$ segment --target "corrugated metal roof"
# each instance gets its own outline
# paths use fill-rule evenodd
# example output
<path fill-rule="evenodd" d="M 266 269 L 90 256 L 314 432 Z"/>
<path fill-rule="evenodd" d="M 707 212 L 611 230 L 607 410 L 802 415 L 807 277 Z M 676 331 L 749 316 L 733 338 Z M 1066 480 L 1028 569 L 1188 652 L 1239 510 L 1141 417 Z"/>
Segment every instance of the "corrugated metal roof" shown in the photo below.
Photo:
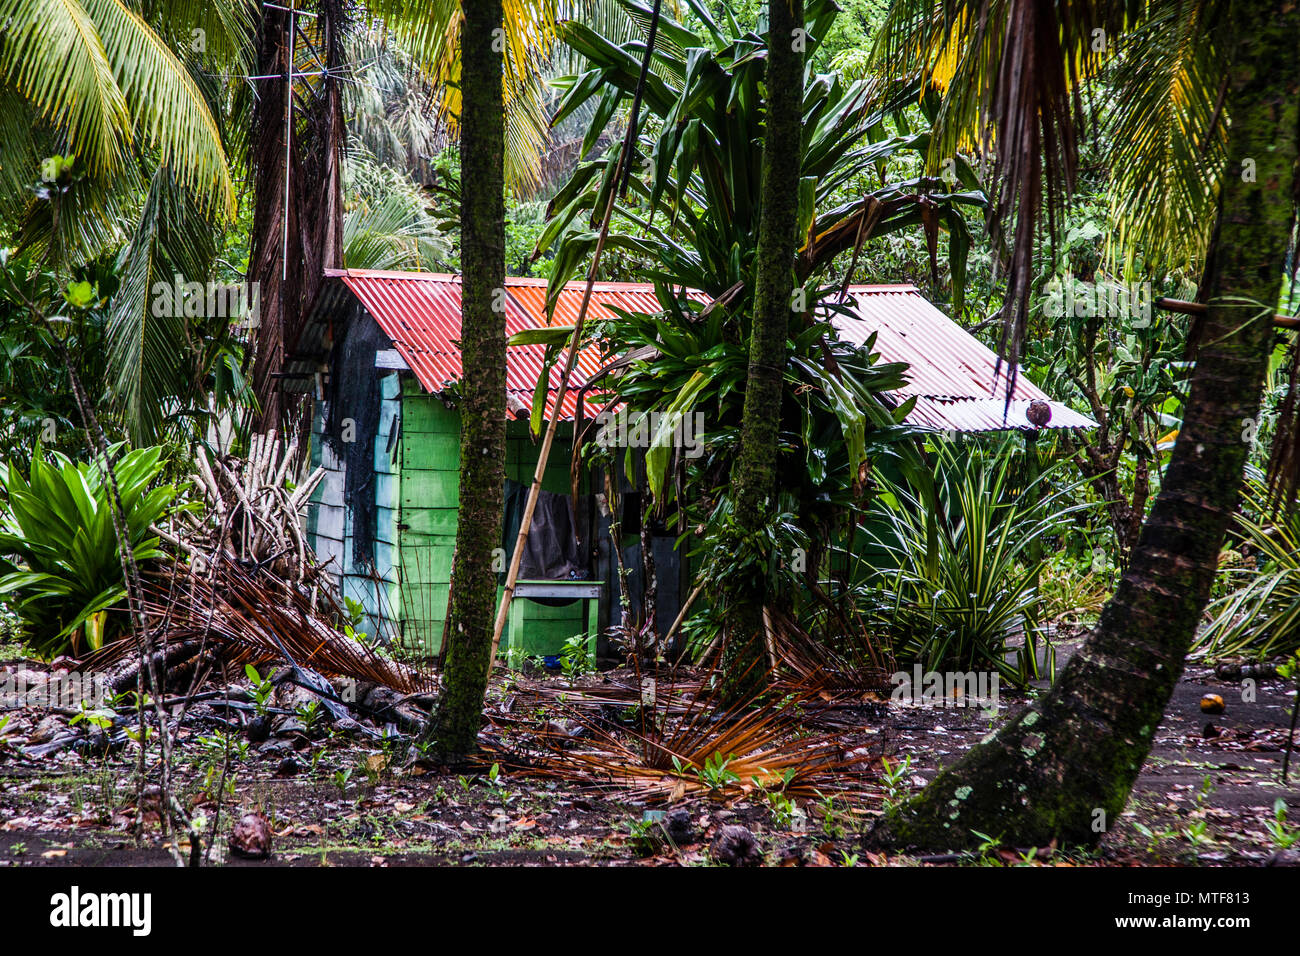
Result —
<path fill-rule="evenodd" d="M 924 428 L 968 432 L 1032 427 L 1024 414 L 1032 400 L 1048 401 L 1052 409 L 1049 428 L 1092 428 L 1096 423 L 1051 398 L 1021 374 L 1004 419 L 1005 377 L 994 383 L 995 354 L 936 308 L 912 285 L 851 285 L 852 316 L 834 315 L 832 321 L 843 340 L 860 345 L 877 332 L 875 347 L 883 362 L 908 362 L 907 384 L 892 395 L 900 403 L 914 396 L 918 401 L 906 421 Z M 460 378 L 460 277 L 456 275 L 365 270 L 327 270 L 327 276 L 340 278 L 392 340 L 394 346 L 427 392 L 439 392 Z M 547 326 L 544 279 L 507 277 L 506 325 L 508 334 Z M 587 321 L 596 322 L 613 317 L 608 304 L 630 312 L 651 313 L 661 311 L 652 285 L 647 283 L 595 282 Z M 543 366 L 544 346 L 511 346 L 507 353 L 507 389 L 526 407 L 531 407 L 533 391 Z M 580 352 L 563 406 L 563 419 L 572 420 L 576 406 L 576 392 L 610 359 L 592 345 Z M 576 280 L 561 291 L 550 325 L 572 325 L 580 307 L 584 283 Z M 547 417 L 551 412 L 561 372 L 557 366 L 550 371 Z M 691 292 L 692 297 L 707 302 L 707 296 Z"/>
<path fill-rule="evenodd" d="M 1047 401 L 1053 410 L 1047 428 L 1095 428 L 1097 423 L 1052 399 L 1025 376 L 1018 374 L 1009 409 L 1005 405 L 1006 365 L 995 383 L 996 354 L 929 302 L 913 285 L 894 285 L 853 285 L 849 289 L 854 315 L 834 314 L 830 320 L 844 340 L 862 346 L 873 332 L 877 334 L 874 349 L 885 362 L 908 362 L 905 386 L 892 394 L 900 402 L 915 396 L 918 402 L 905 421 L 927 428 L 969 432 L 1033 427 L 1025 416 L 1031 400 Z"/>
<path fill-rule="evenodd" d="M 425 390 L 438 393 L 460 378 L 461 279 L 458 275 L 360 270 L 327 270 L 327 275 L 341 278 L 389 337 Z M 546 281 L 539 279 L 508 277 L 506 281 L 506 327 L 508 336 L 527 329 L 547 327 L 545 303 Z M 608 304 L 630 312 L 660 312 L 653 285 L 642 283 L 595 282 L 586 321 L 592 323 L 615 317 Z M 507 351 L 507 390 L 526 407 L 531 408 L 535 385 L 542 372 L 545 346 L 510 346 Z M 573 419 L 579 390 L 607 360 L 594 345 L 580 351 L 563 404 L 562 420 Z M 584 283 L 576 282 L 562 290 L 549 325 L 573 325 L 580 309 Z M 558 365 L 550 369 L 546 417 L 551 415 L 562 372 Z"/>

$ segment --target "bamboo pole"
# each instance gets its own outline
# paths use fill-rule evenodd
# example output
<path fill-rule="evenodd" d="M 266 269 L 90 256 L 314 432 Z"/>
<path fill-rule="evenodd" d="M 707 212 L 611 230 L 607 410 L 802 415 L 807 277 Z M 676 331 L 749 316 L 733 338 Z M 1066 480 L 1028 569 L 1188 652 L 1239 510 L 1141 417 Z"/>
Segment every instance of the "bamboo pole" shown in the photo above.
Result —
<path fill-rule="evenodd" d="M 692 605 L 705 586 L 705 582 L 700 582 L 690 593 L 663 639 L 663 646 L 668 646 L 685 620 Z"/>
<path fill-rule="evenodd" d="M 606 240 L 617 189 L 612 184 L 609 198 L 573 333 L 567 348 L 565 361 L 553 408 L 539 453 L 538 459 L 512 555 L 501 601 L 497 612 L 488 664 L 489 675 L 494 664 L 514 593 L 522 557 L 529 533 L 547 463 L 562 412 L 562 407 L 572 369 L 575 364 L 580 337 L 584 326 L 596 273 Z M 620 174 L 616 168 L 615 177 Z"/>
<path fill-rule="evenodd" d="M 620 151 L 591 264 L 588 271 L 580 308 L 566 352 L 564 364 L 553 407 L 541 448 L 508 571 L 501 602 L 497 613 L 487 667 L 489 677 L 499 649 L 500 641 L 512 602 L 523 553 L 529 534 L 551 448 L 562 412 L 562 407 L 576 357 L 604 247 L 607 239 L 615 203 L 625 178 L 630 171 L 630 154 L 636 138 L 637 119 L 642 98 L 644 83 L 649 70 L 659 18 L 660 0 L 656 0 L 652 16 L 641 73 L 633 100 L 628 131 Z"/>

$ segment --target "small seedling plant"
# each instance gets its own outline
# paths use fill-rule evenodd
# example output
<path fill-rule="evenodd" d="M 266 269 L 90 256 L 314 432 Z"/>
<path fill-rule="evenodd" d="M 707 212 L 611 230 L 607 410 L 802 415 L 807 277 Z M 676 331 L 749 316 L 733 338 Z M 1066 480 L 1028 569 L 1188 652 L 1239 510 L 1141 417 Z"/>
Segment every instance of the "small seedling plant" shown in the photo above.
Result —
<path fill-rule="evenodd" d="M 264 679 L 252 664 L 246 664 L 245 673 L 251 684 L 252 694 L 256 713 L 259 717 L 267 714 L 270 700 L 275 690 L 273 682 L 268 678 Z"/>
<path fill-rule="evenodd" d="M 1273 817 L 1266 822 L 1266 826 L 1275 844 L 1282 850 L 1288 850 L 1300 842 L 1300 826 L 1290 826 L 1287 822 L 1287 806 L 1285 800 L 1280 797 L 1275 800 L 1273 807 L 1274 813 Z"/>

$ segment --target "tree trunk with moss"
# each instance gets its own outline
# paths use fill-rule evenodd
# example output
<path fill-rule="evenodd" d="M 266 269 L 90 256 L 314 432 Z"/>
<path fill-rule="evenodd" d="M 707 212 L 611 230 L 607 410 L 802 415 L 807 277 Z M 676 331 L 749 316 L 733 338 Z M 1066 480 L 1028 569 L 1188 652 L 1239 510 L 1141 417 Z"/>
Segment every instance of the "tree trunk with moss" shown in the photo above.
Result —
<path fill-rule="evenodd" d="M 1291 233 L 1300 99 L 1300 64 L 1295 55 L 1295 38 L 1300 35 L 1300 9 L 1291 3 L 1233 2 L 1225 20 L 1235 34 L 1227 109 L 1230 119 L 1228 171 L 1222 188 L 1212 263 L 1207 270 L 1209 302 L 1183 423 L 1161 491 L 1142 530 L 1128 568 L 1092 634 L 1049 693 L 952 766 L 942 770 L 921 794 L 887 815 L 868 837 L 870 844 L 942 849 L 973 846 L 977 830 L 1013 845 L 1094 845 L 1122 812 L 1176 684 L 1210 593 L 1225 532 L 1236 508 L 1249 449 L 1242 433 L 1259 414 L 1262 384 L 1274 343 L 1271 319 L 1280 289 L 1284 254 Z"/>
<path fill-rule="evenodd" d="M 503 514 L 506 396 L 505 257 L 503 57 L 493 32 L 503 26 L 502 0 L 477 0 L 464 4 L 465 21 L 461 31 L 461 77 L 462 111 L 460 119 L 462 301 L 459 501 L 456 547 L 452 571 L 443 687 L 425 734 L 434 757 L 451 763 L 475 751 L 481 722 L 495 618 L 496 582 L 492 554 L 500 545 Z"/>
<path fill-rule="evenodd" d="M 801 165 L 804 36 L 802 0 L 769 0 L 769 45 L 765 79 L 767 102 L 760 195 L 761 211 L 756 262 L 754 306 L 740 448 L 733 474 L 735 487 L 734 512 L 737 531 L 744 536 L 752 536 L 772 519 L 777 491 L 778 441 L 792 292 Z M 745 586 L 728 594 L 727 636 L 723 659 L 724 696 L 735 701 L 761 686 L 766 669 L 762 666 L 764 593 Z"/>

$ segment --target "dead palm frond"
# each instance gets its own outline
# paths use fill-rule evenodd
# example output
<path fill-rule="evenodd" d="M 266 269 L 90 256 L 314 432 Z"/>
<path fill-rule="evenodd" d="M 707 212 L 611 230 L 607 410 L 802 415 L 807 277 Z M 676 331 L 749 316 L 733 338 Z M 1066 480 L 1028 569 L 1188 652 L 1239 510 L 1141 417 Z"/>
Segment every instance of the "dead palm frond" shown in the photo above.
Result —
<path fill-rule="evenodd" d="M 496 761 L 523 774 L 567 781 L 601 789 L 619 791 L 631 799 L 670 803 L 689 798 L 735 799 L 761 792 L 778 791 L 789 797 L 819 797 L 826 793 L 860 789 L 870 777 L 869 766 L 877 757 L 859 752 L 847 754 L 836 736 L 806 734 L 801 723 L 799 699 L 793 697 L 762 703 L 747 700 L 721 713 L 705 705 L 705 694 L 693 695 L 683 711 L 678 694 L 656 690 L 640 699 L 636 728 L 622 728 L 596 718 L 581 708 L 556 701 L 554 710 L 585 730 L 580 738 L 551 731 L 551 720 L 527 749 L 490 743 L 482 759 Z"/>
<path fill-rule="evenodd" d="M 547 708 L 558 705 L 581 711 L 603 711 L 610 708 L 627 711 L 637 708 L 650 692 L 650 684 L 644 678 L 640 685 L 616 679 L 589 687 L 577 687 L 549 682 L 518 679 L 512 685 L 512 692 L 519 695 L 519 702 L 522 706 Z M 691 711 L 695 697 L 703 692 L 705 685 L 702 680 L 679 677 L 666 681 L 656 681 L 654 693 L 656 706 L 661 713 L 674 716 L 684 715 Z"/>
<path fill-rule="evenodd" d="M 881 63 L 901 78 L 920 75 L 927 86 L 942 92 L 928 156 L 932 169 L 973 147 L 992 160 L 990 174 L 998 189 L 988 222 L 995 252 L 1009 245 L 1006 261 L 1008 287 L 999 355 L 1008 365 L 1007 396 L 1014 386 L 1033 282 L 1034 261 L 1044 213 L 1049 235 L 1075 183 L 1080 132 L 1086 124 L 1081 81 L 1099 72 L 1110 51 L 1109 43 L 1134 21 L 1133 3 L 1087 0 L 1053 3 L 1042 0 L 895 0 L 878 46 Z"/>
<path fill-rule="evenodd" d="M 815 697 L 827 702 L 854 702 L 864 700 L 880 700 L 887 696 L 893 666 L 884 650 L 875 646 L 862 631 L 847 631 L 836 636 L 834 644 L 825 639 L 820 640 L 807 633 L 787 616 L 773 612 L 772 645 L 777 662 L 775 688 L 804 696 Z"/>
<path fill-rule="evenodd" d="M 431 674 L 392 660 L 372 646 L 338 632 L 321 608 L 322 599 L 328 611 L 333 600 L 328 593 L 295 586 L 285 589 L 284 582 L 261 570 L 226 561 L 204 577 L 179 566 L 151 573 L 144 582 L 143 611 L 165 661 L 169 684 L 176 685 L 177 673 L 220 672 L 223 664 L 239 673 L 246 663 L 256 667 L 287 666 L 310 680 L 313 674 L 328 678 L 372 682 L 404 694 L 427 693 L 434 687 Z M 89 672 L 107 672 L 115 689 L 133 689 L 139 654 L 129 641 L 111 643 L 84 663 Z M 333 604 L 335 619 L 343 615 L 342 609 Z M 319 680 L 310 684 L 319 689 Z"/>
<path fill-rule="evenodd" d="M 324 472 L 320 469 L 291 491 L 285 485 L 296 453 L 292 442 L 287 448 L 272 433 L 253 437 L 248 459 L 209 458 L 200 447 L 196 453 L 199 518 L 185 511 L 186 526 L 151 529 L 178 554 L 163 562 L 144 580 L 143 621 L 160 651 L 157 663 L 174 686 L 177 673 L 188 676 L 233 667 L 239 673 L 245 664 L 287 666 L 295 679 L 328 696 L 322 677 L 371 682 L 405 694 L 427 693 L 434 687 L 431 674 L 392 659 L 387 652 L 339 631 L 339 624 L 349 617 L 334 586 L 305 542 L 299 516 Z M 127 640 L 109 645 L 87 662 L 88 669 L 107 671 L 114 686 L 133 687 L 140 663 L 137 649 Z"/>

